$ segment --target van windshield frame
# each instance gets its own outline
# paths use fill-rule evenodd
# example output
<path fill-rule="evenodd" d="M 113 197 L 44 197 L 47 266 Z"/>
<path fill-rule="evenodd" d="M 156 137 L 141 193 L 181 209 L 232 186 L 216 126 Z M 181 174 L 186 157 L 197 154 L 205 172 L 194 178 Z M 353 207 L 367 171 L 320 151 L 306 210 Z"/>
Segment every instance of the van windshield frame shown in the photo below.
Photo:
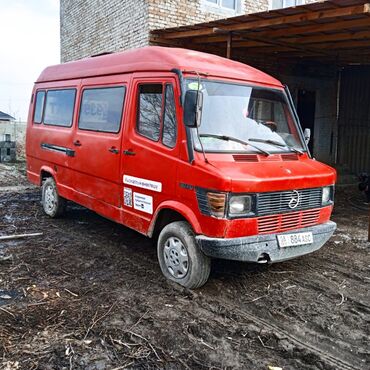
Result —
<path fill-rule="evenodd" d="M 184 79 L 185 91 L 201 89 L 203 96 L 203 107 L 198 137 L 197 128 L 190 129 L 194 148 L 198 152 L 202 151 L 202 145 L 206 153 L 240 153 L 261 154 L 261 150 L 273 154 L 292 153 L 290 152 L 309 153 L 303 137 L 302 130 L 296 118 L 289 99 L 285 91 L 281 89 L 261 86 L 245 83 L 238 83 L 223 80 L 201 79 L 191 77 Z M 253 145 L 245 145 L 238 141 L 255 143 L 258 148 Z M 270 119 L 271 115 L 275 120 Z M 223 125 L 226 120 L 227 124 Z"/>

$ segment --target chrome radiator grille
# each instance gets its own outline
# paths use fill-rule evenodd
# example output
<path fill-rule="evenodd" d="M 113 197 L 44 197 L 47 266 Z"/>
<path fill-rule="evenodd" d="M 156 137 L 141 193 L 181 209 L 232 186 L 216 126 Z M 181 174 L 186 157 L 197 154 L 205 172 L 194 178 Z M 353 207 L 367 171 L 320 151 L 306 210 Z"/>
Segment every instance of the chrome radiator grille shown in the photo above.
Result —
<path fill-rule="evenodd" d="M 317 208 L 321 207 L 322 193 L 322 188 L 314 188 L 310 189 L 303 189 L 291 191 L 260 193 L 257 195 L 256 206 L 256 214 L 259 216 L 283 213 L 294 211 Z M 298 204 L 296 204 L 298 198 Z"/>

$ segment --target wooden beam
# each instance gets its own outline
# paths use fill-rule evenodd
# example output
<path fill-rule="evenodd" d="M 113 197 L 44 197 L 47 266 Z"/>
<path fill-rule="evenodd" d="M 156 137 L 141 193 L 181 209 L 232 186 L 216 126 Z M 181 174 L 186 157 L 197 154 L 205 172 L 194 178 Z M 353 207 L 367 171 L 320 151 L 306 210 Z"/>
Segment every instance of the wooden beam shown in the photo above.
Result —
<path fill-rule="evenodd" d="M 304 26 L 300 26 L 288 27 L 276 30 L 272 29 L 265 31 L 258 32 L 259 35 L 263 37 L 280 37 L 296 35 L 300 35 L 313 33 L 314 34 L 322 32 L 331 31 L 347 30 L 349 31 L 354 28 L 369 27 L 370 21 L 368 16 L 356 19 L 348 20 L 334 20 L 329 23 L 314 23 L 310 25 Z"/>
<path fill-rule="evenodd" d="M 280 47 L 285 48 L 296 50 L 298 50 L 304 53 L 312 53 L 312 52 L 320 54 L 328 54 L 326 51 L 315 49 L 310 50 L 310 48 L 306 46 L 301 46 L 300 43 L 293 43 L 281 41 L 273 38 L 263 38 L 256 36 L 252 35 L 254 36 L 247 37 L 243 36 L 243 38 L 248 40 L 247 43 L 251 42 L 249 41 L 255 42 L 259 42 L 263 44 L 264 43 L 265 45 L 261 47 L 266 47 L 266 44 L 268 44 Z M 239 42 L 235 44 L 240 47 L 240 45 L 247 46 L 243 42 Z M 251 47 L 250 44 L 249 47 Z"/>
<path fill-rule="evenodd" d="M 149 41 L 151 44 L 169 46 L 182 46 L 184 41 L 186 42 L 188 40 L 170 40 L 155 36 L 151 36 L 149 40 Z"/>
<path fill-rule="evenodd" d="M 194 38 L 192 38 L 192 42 L 201 44 L 206 43 L 222 43 L 227 42 L 228 36 L 226 33 L 225 35 L 209 36 Z M 240 40 L 241 38 L 240 36 L 234 35 L 233 38 L 233 40 Z"/>
<path fill-rule="evenodd" d="M 331 34 L 322 34 L 313 36 L 305 37 L 305 36 L 289 38 L 284 39 L 284 41 L 294 43 L 298 42 L 301 44 L 307 44 L 328 42 L 332 41 L 333 42 L 349 40 L 370 39 L 370 29 L 365 31 L 349 32 L 343 32 Z M 369 29 L 370 27 L 370 18 L 369 20 Z"/>
<path fill-rule="evenodd" d="M 268 27 L 278 25 L 311 21 L 326 19 L 370 13 L 370 3 L 366 3 L 366 4 L 326 10 L 314 11 L 307 13 L 302 13 L 273 18 L 261 19 L 256 21 L 244 22 L 240 21 L 239 23 L 222 26 L 222 29 L 226 32 L 246 30 Z M 207 27 L 207 28 L 185 31 L 167 32 L 169 33 L 162 32 L 158 32 L 162 38 L 169 39 L 175 39 L 192 37 L 208 35 L 212 35 L 214 32 L 213 27 Z"/>
<path fill-rule="evenodd" d="M 227 58 L 230 59 L 231 59 L 232 45 L 232 33 L 231 31 L 228 35 L 227 42 Z"/>
<path fill-rule="evenodd" d="M 238 42 L 234 42 L 233 47 L 236 48 L 248 48 L 248 52 L 256 51 L 256 52 L 260 51 L 264 53 L 268 53 L 287 52 L 294 50 L 298 50 L 304 52 L 312 54 L 313 53 L 318 55 L 322 54 L 333 55 L 332 50 L 347 49 L 353 49 L 366 47 L 370 47 L 370 39 L 365 40 L 361 40 L 357 41 L 348 40 L 340 42 L 334 42 L 315 44 L 310 47 L 312 45 L 301 46 L 293 44 L 285 43 L 275 43 L 271 42 L 272 46 L 273 45 L 277 47 L 269 47 L 266 45 L 254 46 L 248 41 Z"/>
<path fill-rule="evenodd" d="M 252 32 L 252 35 L 256 34 L 260 37 L 272 38 L 277 38 L 280 36 L 288 36 L 294 34 L 316 33 L 337 30 L 350 32 L 349 35 L 352 35 L 352 28 L 370 27 L 370 20 L 368 16 L 366 18 L 321 24 L 316 24 L 313 26 L 304 26 L 274 30 L 263 32 Z M 205 44 L 208 42 L 227 42 L 227 35 L 217 35 L 219 36 L 208 37 L 210 36 L 190 39 L 193 44 Z M 154 36 L 151 36 L 150 41 L 155 44 L 173 46 L 173 45 L 182 46 L 182 40 L 169 40 Z M 353 32 L 354 38 L 363 38 L 368 31 L 359 31 L 354 33 Z M 237 35 L 233 35 L 233 41 L 241 41 L 243 40 L 242 36 Z M 307 37 L 303 36 L 302 38 L 298 37 L 295 39 L 304 44 Z M 313 41 L 318 40 L 321 35 L 314 35 L 311 40 Z M 254 44 L 248 46 L 264 46 L 255 42 Z M 324 37 L 330 38 L 331 34 Z M 290 41 L 287 37 L 286 41 Z M 324 35 L 322 35 L 323 39 Z"/>
<path fill-rule="evenodd" d="M 353 31 L 341 32 L 330 34 L 319 34 L 311 36 L 298 36 L 294 37 L 278 38 L 279 41 L 304 44 L 315 43 L 327 42 L 334 41 L 355 40 L 364 39 L 370 39 L 370 19 L 367 21 L 369 26 L 369 30 L 363 31 Z M 204 44 L 205 43 L 213 43 L 224 42 L 226 41 L 224 36 L 218 36 L 214 38 L 200 38 L 192 40 L 192 42 Z M 239 41 L 241 42 L 246 40 L 242 35 L 235 35 L 233 38 L 234 43 Z M 256 35 L 260 37 L 259 33 L 250 33 L 251 36 Z M 171 42 L 173 40 L 167 40 L 167 42 Z M 277 39 L 274 36 L 273 40 Z"/>
<path fill-rule="evenodd" d="M 244 51 L 248 53 L 248 54 L 252 54 L 256 55 L 260 54 L 267 55 L 275 55 L 280 53 L 284 53 L 287 55 L 303 56 L 306 55 L 326 56 L 330 56 L 333 54 L 327 53 L 328 54 L 323 54 L 319 51 L 315 50 L 309 50 L 305 49 L 303 50 L 297 49 L 293 49 L 289 47 L 282 47 L 266 46 L 264 47 L 252 48 L 248 48 Z M 246 48 L 237 46 L 239 45 L 235 43 L 233 46 L 235 50 L 241 50 Z"/>
<path fill-rule="evenodd" d="M 336 42 L 326 43 L 315 44 L 315 48 L 318 49 L 328 49 L 333 50 L 340 49 L 344 49 L 348 48 L 353 49 L 359 48 L 368 47 L 370 46 L 370 39 L 366 39 L 368 40 L 361 40 L 355 41 L 349 40 Z"/>

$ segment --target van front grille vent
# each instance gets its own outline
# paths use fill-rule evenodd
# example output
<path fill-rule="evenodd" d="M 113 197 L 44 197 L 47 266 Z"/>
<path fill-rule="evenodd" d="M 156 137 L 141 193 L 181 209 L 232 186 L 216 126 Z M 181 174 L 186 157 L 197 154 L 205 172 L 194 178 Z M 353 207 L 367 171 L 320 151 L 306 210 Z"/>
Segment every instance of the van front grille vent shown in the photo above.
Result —
<path fill-rule="evenodd" d="M 276 155 L 265 156 L 254 154 L 237 154 L 233 155 L 233 157 L 234 161 L 239 162 L 261 162 L 284 161 L 295 161 L 299 160 L 297 153 L 287 153 L 285 154 L 280 154 L 282 155 L 274 154 Z"/>
<path fill-rule="evenodd" d="M 238 155 L 233 155 L 234 160 L 237 162 L 259 162 L 258 156 L 253 154 L 236 154 Z"/>
<path fill-rule="evenodd" d="M 287 154 L 281 154 L 281 159 L 284 161 L 296 161 L 300 158 L 298 158 L 298 154 L 296 153 L 289 153 Z"/>
<path fill-rule="evenodd" d="M 259 234 L 277 233 L 297 229 L 303 228 L 316 225 L 319 221 L 320 213 L 320 209 L 304 210 L 306 211 L 293 212 L 277 215 L 271 215 L 258 218 L 258 230 Z"/>
<path fill-rule="evenodd" d="M 283 191 L 279 192 L 259 193 L 257 194 L 256 211 L 258 216 L 296 211 L 300 210 L 318 208 L 322 206 L 322 188 L 312 188 L 310 189 L 306 189 Z"/>

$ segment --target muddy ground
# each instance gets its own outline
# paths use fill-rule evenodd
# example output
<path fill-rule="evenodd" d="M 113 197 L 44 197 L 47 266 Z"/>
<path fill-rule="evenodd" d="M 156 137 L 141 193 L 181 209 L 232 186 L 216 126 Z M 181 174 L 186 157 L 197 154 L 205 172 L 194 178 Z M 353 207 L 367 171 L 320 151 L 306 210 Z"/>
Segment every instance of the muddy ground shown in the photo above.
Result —
<path fill-rule="evenodd" d="M 270 366 L 292 369 L 370 369 L 370 245 L 367 241 L 367 212 L 349 206 L 348 198 L 351 194 L 351 204 L 358 200 L 355 191 L 338 189 L 334 218 L 339 227 L 331 241 L 318 252 L 295 260 L 266 267 L 258 265 L 225 261 L 214 261 L 212 274 L 207 285 L 197 291 L 189 291 L 166 281 L 160 271 L 156 258 L 156 250 L 151 240 L 71 203 L 66 217 L 54 221 L 41 213 L 39 189 L 27 187 L 24 177 L 24 165 L 8 170 L 3 164 L 0 170 L 0 235 L 42 232 L 43 236 L 9 241 L 0 241 L 0 369 L 266 369 Z"/>

